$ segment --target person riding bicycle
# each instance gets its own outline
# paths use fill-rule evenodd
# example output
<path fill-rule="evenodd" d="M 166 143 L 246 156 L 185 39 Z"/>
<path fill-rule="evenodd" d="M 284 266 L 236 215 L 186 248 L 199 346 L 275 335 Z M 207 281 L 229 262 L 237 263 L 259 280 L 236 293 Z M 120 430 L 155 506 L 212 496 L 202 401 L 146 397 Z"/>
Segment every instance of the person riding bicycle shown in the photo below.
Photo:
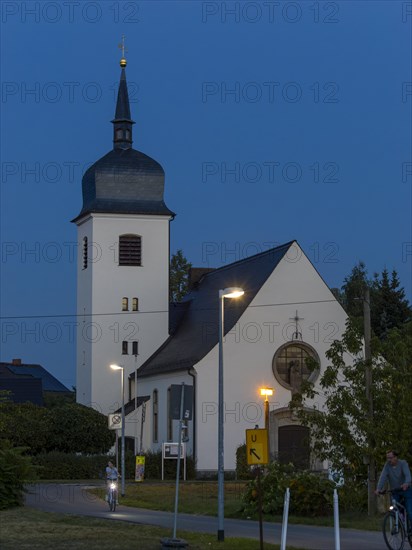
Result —
<path fill-rule="evenodd" d="M 408 534 L 412 533 L 412 500 L 411 473 L 407 461 L 398 458 L 398 452 L 394 450 L 389 450 L 386 454 L 387 461 L 381 473 L 375 494 L 380 494 L 385 486 L 386 482 L 388 482 L 394 499 L 399 502 L 403 496 L 405 506 L 409 519 L 409 529 Z"/>
<path fill-rule="evenodd" d="M 107 493 L 110 486 L 110 482 L 117 481 L 118 477 L 118 471 L 111 461 L 109 461 L 106 468 L 107 491 Z"/>

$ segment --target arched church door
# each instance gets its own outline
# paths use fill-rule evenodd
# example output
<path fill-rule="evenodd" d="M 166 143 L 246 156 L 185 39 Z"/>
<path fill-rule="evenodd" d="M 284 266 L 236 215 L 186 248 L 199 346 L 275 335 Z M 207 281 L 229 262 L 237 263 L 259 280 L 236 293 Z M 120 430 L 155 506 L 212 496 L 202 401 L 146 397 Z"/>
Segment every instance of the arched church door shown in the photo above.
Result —
<path fill-rule="evenodd" d="M 309 432 L 309 428 L 302 426 L 294 425 L 280 426 L 278 432 L 278 459 L 281 464 L 293 463 L 298 469 L 309 469 L 310 463 Z"/>

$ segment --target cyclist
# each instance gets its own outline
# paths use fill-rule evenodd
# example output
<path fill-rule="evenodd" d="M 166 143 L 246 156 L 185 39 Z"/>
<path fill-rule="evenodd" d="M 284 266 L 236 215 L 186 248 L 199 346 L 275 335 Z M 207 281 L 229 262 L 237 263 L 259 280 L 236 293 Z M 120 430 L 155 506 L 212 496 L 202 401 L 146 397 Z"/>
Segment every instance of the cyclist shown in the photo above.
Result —
<path fill-rule="evenodd" d="M 111 461 L 109 461 L 106 468 L 107 491 L 106 499 L 107 501 L 108 490 L 111 482 L 113 481 L 117 481 L 118 477 L 118 471 Z"/>
<path fill-rule="evenodd" d="M 389 450 L 386 454 L 387 461 L 381 473 L 375 494 L 379 494 L 383 489 L 388 480 L 393 497 L 398 503 L 402 496 L 404 499 L 404 503 L 409 519 L 409 529 L 408 534 L 412 534 L 412 498 L 411 473 L 407 461 L 398 458 L 398 452 L 394 450 Z"/>

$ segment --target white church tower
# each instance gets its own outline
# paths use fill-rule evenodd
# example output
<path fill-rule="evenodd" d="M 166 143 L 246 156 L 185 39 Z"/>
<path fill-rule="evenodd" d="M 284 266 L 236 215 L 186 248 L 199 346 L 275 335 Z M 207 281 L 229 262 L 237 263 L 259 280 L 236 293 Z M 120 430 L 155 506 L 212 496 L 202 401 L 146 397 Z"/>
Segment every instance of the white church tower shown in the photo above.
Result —
<path fill-rule="evenodd" d="M 146 155 L 132 148 L 132 125 L 125 71 L 126 61 L 123 56 L 120 62 L 121 70 L 114 124 L 113 149 L 90 167 L 84 175 L 82 182 L 83 205 L 80 214 L 73 220 L 78 230 L 77 299 L 77 401 L 107 414 L 119 408 L 121 399 L 121 382 L 119 373 L 110 369 L 109 365 L 115 363 L 124 367 L 125 403 L 135 398 L 134 373 L 168 337 L 169 269 L 169 225 L 174 216 L 163 201 L 165 173 L 160 164 Z"/>

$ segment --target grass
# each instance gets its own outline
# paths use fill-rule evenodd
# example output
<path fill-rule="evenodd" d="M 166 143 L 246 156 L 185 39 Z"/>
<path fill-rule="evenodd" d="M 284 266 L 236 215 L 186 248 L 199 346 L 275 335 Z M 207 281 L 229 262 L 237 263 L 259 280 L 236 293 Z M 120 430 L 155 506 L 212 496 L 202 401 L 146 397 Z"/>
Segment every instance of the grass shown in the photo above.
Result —
<path fill-rule="evenodd" d="M 121 499 L 124 505 L 162 511 L 174 511 L 175 483 L 165 481 L 163 482 L 145 482 L 137 484 L 127 484 L 126 489 L 126 496 Z M 217 483 L 201 481 L 197 482 L 180 482 L 179 491 L 179 512 L 215 516 L 217 512 Z M 242 497 L 246 482 L 225 482 L 225 517 L 246 519 L 242 512 Z M 365 530 L 381 530 L 382 516 L 368 517 L 365 512 L 340 513 L 340 527 Z M 289 515 L 289 523 L 323 526 L 334 526 L 333 516 L 309 517 Z M 263 520 L 282 523 L 282 515 L 272 516 L 265 515 Z M 97 488 L 90 491 L 104 499 L 104 488 Z M 250 519 L 258 519 L 256 516 Z"/>
<path fill-rule="evenodd" d="M 118 521 L 43 512 L 28 508 L 17 508 L 0 512 L 1 530 L 1 550 L 35 550 L 60 549 L 92 550 L 96 548 L 100 550 L 123 550 L 127 548 L 139 548 L 139 550 L 160 549 L 160 539 L 171 537 L 170 529 L 166 529 Z M 179 532 L 179 537 L 187 541 L 191 550 L 259 550 L 259 541 L 236 538 L 226 538 L 225 543 L 217 543 L 215 535 Z M 264 550 L 279 550 L 279 545 L 264 544 Z M 287 548 L 291 550 L 298 550 L 291 547 Z"/>

